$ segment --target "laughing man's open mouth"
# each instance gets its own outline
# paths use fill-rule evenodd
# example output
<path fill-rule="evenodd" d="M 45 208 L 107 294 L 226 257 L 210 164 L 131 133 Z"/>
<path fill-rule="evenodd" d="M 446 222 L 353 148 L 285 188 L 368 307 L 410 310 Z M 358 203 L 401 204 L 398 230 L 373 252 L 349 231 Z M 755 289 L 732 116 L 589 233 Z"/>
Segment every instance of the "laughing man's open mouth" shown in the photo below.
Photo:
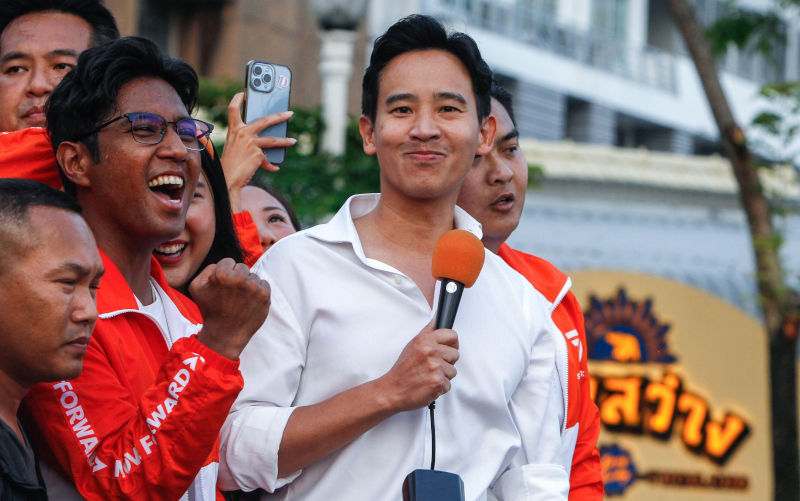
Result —
<path fill-rule="evenodd" d="M 181 177 L 173 175 L 161 175 L 149 181 L 148 184 L 149 189 L 162 196 L 166 196 L 170 202 L 177 203 L 181 202 L 183 195 L 184 180 Z"/>

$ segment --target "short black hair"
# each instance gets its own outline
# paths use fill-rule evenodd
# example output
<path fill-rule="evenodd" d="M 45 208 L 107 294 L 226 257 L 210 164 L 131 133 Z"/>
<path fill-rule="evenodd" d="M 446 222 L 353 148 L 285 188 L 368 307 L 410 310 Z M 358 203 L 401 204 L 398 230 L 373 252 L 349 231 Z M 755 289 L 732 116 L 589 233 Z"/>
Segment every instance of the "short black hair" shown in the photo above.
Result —
<path fill-rule="evenodd" d="M 45 106 L 47 126 L 54 152 L 63 141 L 81 141 L 86 144 L 95 163 L 101 160 L 94 129 L 117 112 L 117 96 L 120 88 L 126 83 L 138 77 L 153 77 L 162 79 L 174 88 L 189 113 L 195 108 L 198 95 L 198 77 L 193 68 L 183 61 L 164 56 L 155 43 L 142 37 L 125 37 L 88 49 L 79 56 L 76 67 L 66 75 L 53 91 Z M 60 172 L 65 192 L 75 194 L 75 186 Z"/>
<path fill-rule="evenodd" d="M 504 88 L 499 84 L 495 78 L 493 78 L 491 88 L 491 97 L 497 100 L 504 108 L 508 114 L 515 128 L 517 126 L 513 110 L 513 104 L 512 95 Z"/>
<path fill-rule="evenodd" d="M 260 176 L 257 174 L 251 178 L 248 185 L 262 189 L 275 198 L 285 209 L 292 225 L 295 231 L 301 231 L 302 227 L 299 219 L 293 207 L 285 195 L 267 181 L 266 176 Z"/>
<path fill-rule="evenodd" d="M 481 55 L 477 45 L 471 37 L 461 32 L 448 33 L 440 22 L 429 16 L 415 14 L 406 17 L 393 24 L 386 32 L 375 40 L 369 64 L 365 72 L 362 83 L 362 114 L 374 122 L 376 113 L 379 82 L 381 72 L 392 59 L 407 52 L 432 49 L 437 49 L 452 54 L 460 60 L 470 75 L 476 102 L 478 119 L 481 121 L 490 114 L 490 99 L 491 71 Z"/>
<path fill-rule="evenodd" d="M 30 208 L 40 206 L 52 207 L 81 214 L 81 208 L 77 201 L 69 195 L 61 191 L 39 182 L 27 179 L 15 178 L 0 178 L 0 218 L 12 218 L 21 221 L 25 219 Z"/>
<path fill-rule="evenodd" d="M 228 257 L 240 262 L 244 262 L 244 255 L 235 230 L 228 191 L 223 169 L 217 154 L 211 155 L 207 149 L 200 151 L 202 171 L 208 182 L 208 186 L 213 198 L 215 221 L 215 234 L 208 253 L 198 269 L 187 281 L 184 287 L 188 292 L 188 285 L 207 266 L 218 262 L 222 259 Z"/>
<path fill-rule="evenodd" d="M 81 208 L 77 201 L 69 195 L 42 183 L 28 179 L 2 178 L 0 182 L 0 270 L 4 269 L 7 257 L 11 255 L 13 250 L 25 241 L 20 239 L 26 238 L 30 210 L 35 207 L 50 207 L 80 214 Z"/>
<path fill-rule="evenodd" d="M 120 34 L 115 20 L 110 11 L 98 0 L 1 0 L 0 5 L 0 34 L 16 19 L 25 15 L 43 12 L 60 12 L 74 15 L 86 21 L 92 27 L 92 35 L 90 41 L 92 47 L 96 45 L 119 38 Z"/>

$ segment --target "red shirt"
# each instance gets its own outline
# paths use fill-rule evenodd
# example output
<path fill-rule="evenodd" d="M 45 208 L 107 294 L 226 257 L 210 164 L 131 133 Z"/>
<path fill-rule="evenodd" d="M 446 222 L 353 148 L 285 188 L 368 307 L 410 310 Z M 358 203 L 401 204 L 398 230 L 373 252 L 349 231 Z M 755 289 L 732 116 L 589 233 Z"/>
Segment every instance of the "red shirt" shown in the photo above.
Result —
<path fill-rule="evenodd" d="M 568 356 L 566 430 L 577 428 L 577 438 L 571 464 L 569 501 L 603 500 L 603 485 L 599 453 L 596 446 L 600 429 L 599 411 L 590 395 L 587 361 L 587 348 L 583 314 L 579 304 L 573 293 L 568 290 L 571 284 L 568 277 L 546 260 L 512 249 L 504 242 L 497 253 L 506 263 L 521 274 L 554 305 L 552 319 L 564 336 Z"/>

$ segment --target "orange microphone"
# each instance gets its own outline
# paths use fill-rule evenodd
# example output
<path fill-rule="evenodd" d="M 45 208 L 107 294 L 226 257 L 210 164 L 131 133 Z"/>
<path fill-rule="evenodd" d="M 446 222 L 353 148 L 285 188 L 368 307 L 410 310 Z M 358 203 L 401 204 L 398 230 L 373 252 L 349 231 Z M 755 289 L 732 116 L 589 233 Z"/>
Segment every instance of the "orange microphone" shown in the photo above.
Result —
<path fill-rule="evenodd" d="M 433 250 L 432 273 L 435 278 L 443 280 L 440 291 L 435 328 L 452 328 L 464 287 L 471 287 L 476 281 L 484 263 L 485 251 L 483 244 L 477 237 L 468 231 L 455 229 L 448 231 L 440 237 Z"/>

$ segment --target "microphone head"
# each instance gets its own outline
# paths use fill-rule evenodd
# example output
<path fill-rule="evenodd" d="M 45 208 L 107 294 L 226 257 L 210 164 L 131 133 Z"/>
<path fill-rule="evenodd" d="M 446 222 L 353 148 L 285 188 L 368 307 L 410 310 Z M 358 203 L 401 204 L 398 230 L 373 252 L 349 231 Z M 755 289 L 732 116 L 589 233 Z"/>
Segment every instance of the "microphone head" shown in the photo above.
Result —
<path fill-rule="evenodd" d="M 437 242 L 433 250 L 432 273 L 436 279 L 447 278 L 463 283 L 467 287 L 471 287 L 477 279 L 484 263 L 485 253 L 483 243 L 473 234 L 465 230 L 454 229 L 443 234 Z"/>

